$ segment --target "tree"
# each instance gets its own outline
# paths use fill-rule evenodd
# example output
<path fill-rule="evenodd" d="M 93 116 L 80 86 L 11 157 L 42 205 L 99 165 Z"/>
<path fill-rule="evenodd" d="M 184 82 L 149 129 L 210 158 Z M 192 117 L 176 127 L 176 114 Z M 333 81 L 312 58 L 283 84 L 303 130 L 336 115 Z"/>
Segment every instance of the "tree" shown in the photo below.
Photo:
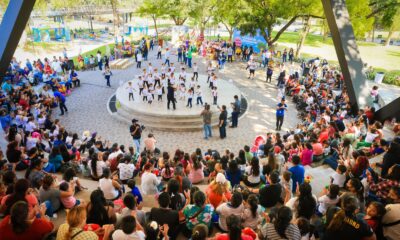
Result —
<path fill-rule="evenodd" d="M 396 13 L 397 10 L 400 6 L 400 0 L 371 0 L 369 4 L 369 7 L 371 7 L 372 11 L 371 10 L 367 16 L 367 18 L 372 18 L 376 16 L 377 15 L 381 15 L 386 13 L 384 12 L 390 12 L 394 10 L 395 11 L 391 13 Z"/>
<path fill-rule="evenodd" d="M 241 0 L 231 1 L 233 0 L 219 0 L 217 6 L 216 4 L 216 9 L 214 12 L 213 18 L 214 18 L 216 22 L 223 24 L 229 34 L 229 40 L 232 40 L 233 32 L 240 19 L 240 12 L 243 6 L 244 6 L 244 2 Z"/>
<path fill-rule="evenodd" d="M 190 13 L 193 7 L 192 0 L 165 0 L 164 2 L 165 10 L 168 16 L 174 21 L 175 25 L 180 26 L 184 24 L 189 17 L 189 13 Z"/>
<path fill-rule="evenodd" d="M 397 12 L 392 16 L 386 16 L 390 19 L 383 19 L 382 22 L 383 27 L 387 30 L 388 30 L 388 36 L 385 43 L 385 46 L 389 46 L 392 36 L 395 31 L 400 31 L 400 9 L 397 9 Z"/>
<path fill-rule="evenodd" d="M 359 39 L 363 39 L 364 38 L 366 33 L 370 31 L 371 31 L 372 28 L 374 23 L 374 19 L 372 18 L 367 18 L 371 13 L 371 9 L 368 5 L 369 0 L 347 0 L 346 3 L 347 7 L 350 17 L 351 24 L 352 24 L 355 36 Z"/>
<path fill-rule="evenodd" d="M 152 19 L 154 23 L 156 34 L 158 38 L 158 36 L 157 19 L 166 15 L 165 1 L 163 0 L 145 0 L 142 5 L 138 8 L 137 13 L 141 16 L 150 16 Z"/>
<path fill-rule="evenodd" d="M 115 36 L 119 35 L 119 30 L 120 24 L 118 12 L 118 0 L 109 0 L 112 8 L 113 15 L 113 19 L 114 35 Z"/>
<path fill-rule="evenodd" d="M 256 34 L 257 30 L 268 41 L 268 45 L 270 46 L 277 41 L 283 32 L 294 22 L 299 18 L 306 16 L 310 17 L 321 18 L 321 15 L 314 15 L 306 11 L 310 4 L 311 0 L 289 0 L 285 1 L 275 0 L 253 0 L 251 1 L 246 1 L 246 5 L 243 9 L 241 16 L 241 20 L 239 24 L 239 28 L 243 34 Z M 272 33 L 273 27 L 282 23 L 282 19 L 287 19 L 287 21 L 280 29 L 272 39 Z"/>
<path fill-rule="evenodd" d="M 193 8 L 192 8 L 190 13 L 189 14 L 190 16 L 199 27 L 200 29 L 200 35 L 204 35 L 204 30 L 205 32 L 206 25 L 210 20 L 214 14 L 215 9 L 216 11 L 217 1 L 219 0 L 192 0 L 192 4 Z"/>

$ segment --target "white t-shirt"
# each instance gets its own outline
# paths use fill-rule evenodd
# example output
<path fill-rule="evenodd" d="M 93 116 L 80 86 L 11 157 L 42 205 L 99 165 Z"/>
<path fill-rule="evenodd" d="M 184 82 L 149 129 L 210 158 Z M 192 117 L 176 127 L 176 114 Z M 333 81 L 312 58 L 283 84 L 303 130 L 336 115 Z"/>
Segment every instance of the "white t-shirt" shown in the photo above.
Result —
<path fill-rule="evenodd" d="M 33 132 L 33 130 L 37 128 L 34 122 L 31 121 L 29 122 L 25 125 L 25 131 L 28 132 Z"/>
<path fill-rule="evenodd" d="M 103 168 L 104 170 L 107 166 L 105 162 L 101 160 L 98 160 L 96 164 L 96 172 L 98 177 L 101 177 L 103 174 Z M 91 167 L 91 161 L 90 159 L 89 163 L 88 163 L 91 170 L 91 174 L 94 175 L 94 171 Z"/>
<path fill-rule="evenodd" d="M 141 181 L 141 189 L 143 194 L 146 195 L 156 194 L 158 192 L 157 187 L 160 183 L 160 181 L 155 174 L 149 172 L 145 172 L 142 174 Z"/>
<path fill-rule="evenodd" d="M 123 163 L 119 163 L 117 167 L 119 170 L 119 176 L 121 180 L 126 180 L 132 178 L 135 168 L 134 164 L 130 163 L 129 164 Z"/>
<path fill-rule="evenodd" d="M 344 187 L 344 184 L 346 180 L 346 175 L 344 174 L 340 174 L 336 172 L 334 173 L 333 173 L 331 177 L 332 177 L 333 181 L 332 183 L 338 185 L 340 187 Z"/>
<path fill-rule="evenodd" d="M 130 234 L 129 235 L 124 233 L 121 229 L 117 229 L 112 235 L 112 238 L 115 240 L 143 240 L 145 239 L 145 235 L 143 231 L 136 231 Z"/>
<path fill-rule="evenodd" d="M 339 198 L 338 196 L 334 199 L 329 198 L 327 195 L 322 195 L 318 200 L 319 204 L 318 211 L 323 214 L 325 214 L 327 210 L 330 206 L 333 206 L 337 204 L 339 200 Z"/>
<path fill-rule="evenodd" d="M 245 170 L 246 174 L 248 175 L 247 180 L 251 183 L 259 183 L 261 179 L 260 178 L 261 170 L 260 168 L 260 172 L 258 176 L 254 176 L 251 172 L 251 166 L 247 166 Z"/>
<path fill-rule="evenodd" d="M 379 134 L 376 134 L 369 132 L 368 131 L 365 139 L 365 142 L 370 143 L 372 143 L 373 142 L 375 138 L 379 136 Z"/>
<path fill-rule="evenodd" d="M 142 61 L 142 55 L 143 54 L 139 53 L 137 55 L 137 61 L 140 62 Z"/>
<path fill-rule="evenodd" d="M 112 179 L 106 178 L 101 178 L 99 181 L 99 186 L 102 191 L 103 191 L 105 199 L 115 199 L 117 196 L 118 198 L 118 191 L 112 184 Z"/>
<path fill-rule="evenodd" d="M 241 217 L 245 209 L 242 203 L 238 208 L 235 208 L 231 207 L 230 204 L 231 203 L 223 203 L 216 208 L 216 211 L 219 215 L 219 225 L 223 231 L 228 231 L 227 223 L 226 221 L 228 217 L 228 216 L 233 215 L 237 215 L 235 216 Z"/>

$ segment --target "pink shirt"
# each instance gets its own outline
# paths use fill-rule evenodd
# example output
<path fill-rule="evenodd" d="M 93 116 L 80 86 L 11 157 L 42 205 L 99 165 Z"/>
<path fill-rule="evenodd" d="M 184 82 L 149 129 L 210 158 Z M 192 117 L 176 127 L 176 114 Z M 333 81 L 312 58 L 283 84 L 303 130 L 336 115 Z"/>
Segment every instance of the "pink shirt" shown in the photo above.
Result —
<path fill-rule="evenodd" d="M 190 164 L 191 168 L 191 169 L 188 175 L 189 180 L 194 184 L 201 182 L 204 178 L 203 166 L 201 163 L 201 168 L 195 170 L 192 164 Z"/>
<path fill-rule="evenodd" d="M 76 198 L 74 196 L 70 196 L 68 197 L 60 198 L 61 201 L 65 208 L 70 209 L 75 206 L 76 202 Z"/>
<path fill-rule="evenodd" d="M 303 166 L 310 165 L 312 162 L 313 150 L 312 150 L 305 148 L 302 152 L 301 158 L 301 162 Z"/>

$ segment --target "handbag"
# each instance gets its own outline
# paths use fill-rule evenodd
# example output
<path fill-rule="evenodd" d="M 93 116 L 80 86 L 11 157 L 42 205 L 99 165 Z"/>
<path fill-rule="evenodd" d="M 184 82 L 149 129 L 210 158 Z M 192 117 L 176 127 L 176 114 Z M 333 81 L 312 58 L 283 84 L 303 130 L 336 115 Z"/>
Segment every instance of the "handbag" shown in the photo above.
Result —
<path fill-rule="evenodd" d="M 179 220 L 180 224 L 186 224 L 188 220 L 194 219 L 195 218 L 201 213 L 205 210 L 205 206 L 203 207 L 194 214 L 193 216 L 189 217 L 189 218 L 187 221 L 183 213 L 183 210 L 179 211 Z"/>

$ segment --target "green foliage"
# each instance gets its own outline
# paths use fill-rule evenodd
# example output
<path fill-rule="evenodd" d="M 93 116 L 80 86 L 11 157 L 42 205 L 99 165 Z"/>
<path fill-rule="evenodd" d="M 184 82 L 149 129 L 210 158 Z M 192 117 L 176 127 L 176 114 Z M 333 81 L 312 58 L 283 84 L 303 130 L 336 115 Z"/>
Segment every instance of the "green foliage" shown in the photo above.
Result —
<path fill-rule="evenodd" d="M 369 4 L 369 0 L 347 0 L 346 3 L 349 12 L 350 18 L 356 38 L 360 39 L 364 38 L 366 33 L 372 30 L 374 21 L 374 19 L 372 18 L 367 19 L 367 15 L 371 14 L 371 10 L 368 4 Z"/>
<path fill-rule="evenodd" d="M 400 70 L 388 71 L 387 71 L 384 69 L 378 68 L 376 68 L 367 76 L 369 80 L 374 80 L 375 78 L 376 73 L 381 72 L 385 73 L 384 74 L 384 76 L 383 83 L 384 83 L 397 86 L 400 86 Z"/>
<path fill-rule="evenodd" d="M 144 0 L 144 1 L 140 6 L 137 11 L 137 13 L 141 16 L 149 16 L 153 18 L 158 18 L 163 16 L 166 15 L 167 12 L 165 6 L 165 1 L 161 0 Z"/>

